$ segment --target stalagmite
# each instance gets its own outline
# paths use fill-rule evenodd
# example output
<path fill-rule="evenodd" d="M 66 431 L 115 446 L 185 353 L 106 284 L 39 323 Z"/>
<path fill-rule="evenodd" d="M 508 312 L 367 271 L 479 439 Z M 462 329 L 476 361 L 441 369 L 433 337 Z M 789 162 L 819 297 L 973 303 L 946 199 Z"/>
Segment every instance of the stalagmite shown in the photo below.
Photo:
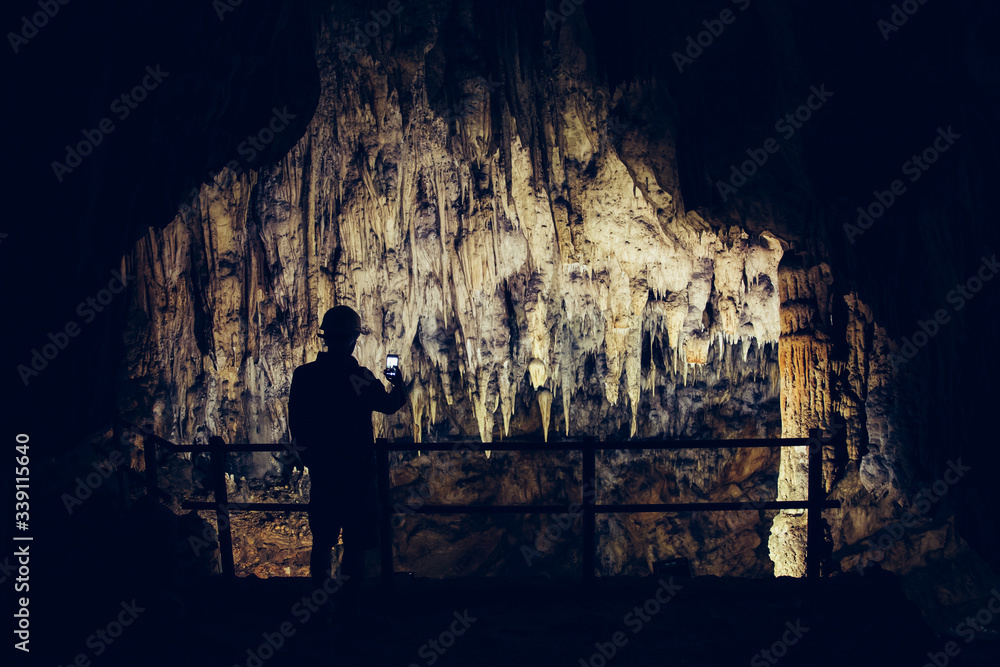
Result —
<path fill-rule="evenodd" d="M 829 359 L 831 348 L 827 334 L 830 308 L 829 287 L 832 281 L 828 266 L 820 265 L 807 268 L 791 262 L 780 267 L 779 286 L 782 302 L 780 314 L 779 364 L 781 376 L 782 437 L 808 437 L 811 428 L 830 428 L 833 408 L 829 400 L 831 376 Z M 783 510 L 774 518 L 769 544 L 769 550 L 777 576 L 803 576 L 805 572 L 806 551 L 805 516 L 803 510 Z M 781 449 L 781 462 L 778 483 L 778 500 L 801 500 L 807 495 L 807 446 Z"/>

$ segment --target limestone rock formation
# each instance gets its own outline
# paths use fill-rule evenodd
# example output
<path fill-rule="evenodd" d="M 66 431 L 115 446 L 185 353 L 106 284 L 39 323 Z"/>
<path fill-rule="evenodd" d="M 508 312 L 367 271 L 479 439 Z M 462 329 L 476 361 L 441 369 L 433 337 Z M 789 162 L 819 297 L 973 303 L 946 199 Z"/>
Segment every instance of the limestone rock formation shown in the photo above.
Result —
<path fill-rule="evenodd" d="M 845 466 L 854 465 L 867 493 L 883 493 L 907 474 L 886 354 L 893 344 L 856 295 L 835 289 L 835 277 L 820 257 L 793 254 L 764 207 L 750 208 L 739 223 L 684 209 L 674 135 L 653 120 L 662 116 L 656 81 L 636 81 L 612 91 L 598 81 L 582 12 L 517 45 L 518 23 L 503 13 L 496 34 L 514 40 L 493 63 L 470 47 L 482 40 L 471 4 L 441 2 L 408 11 L 369 48 L 349 48 L 362 17 L 327 16 L 317 29 L 316 52 L 322 87 L 315 115 L 290 153 L 259 170 L 225 171 L 193 193 L 168 227 L 150 231 L 125 258 L 138 279 L 130 294 L 127 414 L 152 419 L 156 432 L 174 441 L 203 442 L 211 434 L 233 441 L 288 443 L 287 398 L 292 371 L 320 351 L 319 318 L 331 305 L 348 304 L 360 312 L 367 330 L 354 355 L 376 371 L 387 353 L 396 353 L 411 389 L 409 408 L 376 421 L 377 436 L 427 441 L 594 436 L 608 441 L 643 438 L 802 436 L 846 418 L 850 451 L 826 453 L 827 489 L 844 479 Z M 601 522 L 601 565 L 607 573 L 639 571 L 654 560 L 679 555 L 700 559 L 701 572 L 729 573 L 804 572 L 802 513 L 752 514 L 608 517 Z M 772 480 L 780 457 L 725 450 L 660 456 L 612 453 L 601 464 L 602 494 L 621 501 L 666 501 L 687 494 L 699 499 L 805 498 L 804 452 L 782 450 L 777 488 Z M 483 572 L 512 560 L 497 550 L 506 533 L 479 518 L 436 520 L 409 517 L 400 522 L 399 566 L 426 571 Z M 549 462 L 562 481 L 541 481 L 530 457 L 489 455 L 488 444 L 481 455 L 468 455 L 444 486 L 450 500 L 535 501 L 572 490 L 576 467 Z M 247 568 L 275 549 L 290 549 L 302 526 L 291 519 L 257 525 L 239 548 Z M 257 477 L 285 484 L 293 473 L 268 454 L 233 458 L 237 492 Z M 430 474 L 431 458 L 395 456 L 398 500 Z M 549 520 L 535 519 L 516 528 L 530 544 Z M 576 558 L 557 543 L 549 547 L 564 564 Z M 760 547 L 771 529 L 769 556 Z"/>

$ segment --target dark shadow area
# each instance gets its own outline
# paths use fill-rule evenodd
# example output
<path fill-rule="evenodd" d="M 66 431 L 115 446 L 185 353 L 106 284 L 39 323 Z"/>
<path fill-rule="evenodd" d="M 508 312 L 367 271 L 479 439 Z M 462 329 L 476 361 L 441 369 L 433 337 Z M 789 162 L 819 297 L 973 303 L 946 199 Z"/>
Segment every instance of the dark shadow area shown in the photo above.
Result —
<path fill-rule="evenodd" d="M 372 587 L 366 597 L 390 617 L 380 627 L 345 635 L 335 627 L 317 623 L 315 591 L 305 579 L 241 579 L 228 583 L 218 578 L 187 589 L 167 615 L 143 617 L 110 648 L 102 664 L 144 664 L 153 645 L 161 664 L 248 665 L 500 665 L 606 664 L 718 666 L 740 664 L 839 665 L 921 665 L 947 641 L 934 637 L 891 575 L 871 576 L 845 576 L 827 580 L 813 593 L 802 580 L 747 580 L 714 578 L 620 578 L 598 581 L 591 590 L 582 590 L 573 582 L 492 579 L 430 580 L 398 578 L 392 591 Z M 965 643 L 954 665 L 988 665 L 1000 655 L 997 647 Z"/>
<path fill-rule="evenodd" d="M 280 160 L 304 137 L 321 95 L 314 40 L 324 2 L 115 2 L 97 6 L 76 0 L 65 4 L 22 43 L 5 42 L 12 71 L 5 113 L 8 212 L 0 227 L 0 274 L 6 297 L 4 427 L 32 435 L 32 469 L 86 475 L 66 453 L 129 407 L 116 380 L 129 354 L 125 299 L 116 297 L 131 268 L 121 258 L 152 229 L 165 227 L 198 188 L 228 166 L 240 174 Z M 836 96 L 785 147 L 770 169 L 740 194 L 774 204 L 779 233 L 832 264 L 839 295 L 856 290 L 893 337 L 909 336 L 1000 247 L 992 195 L 998 172 L 997 6 L 984 0 L 927 1 L 901 33 L 883 39 L 876 22 L 892 11 L 890 2 L 815 2 L 784 9 L 774 0 L 754 2 L 705 56 L 680 73 L 671 54 L 721 10 L 721 4 L 589 1 L 573 20 L 582 24 L 589 66 L 612 94 L 621 83 L 657 80 L 653 101 L 664 115 L 643 129 L 658 138 L 674 137 L 682 203 L 757 233 L 764 217 L 720 197 L 716 183 L 745 152 L 775 133 L 775 120 L 824 83 Z M 589 591 L 570 580 L 494 579 L 427 581 L 399 576 L 392 592 L 370 585 L 368 601 L 392 620 L 369 637 L 307 623 L 303 598 L 314 590 L 306 579 L 211 578 L 187 540 L 202 533 L 204 523 L 143 499 L 126 511 L 103 495 L 69 511 L 60 492 L 32 497 L 32 648 L 54 664 L 69 665 L 81 654 L 96 665 L 499 665 L 774 665 L 761 651 L 768 650 L 784 665 L 923 665 L 954 641 L 961 652 L 948 665 L 1000 665 L 997 647 L 975 632 L 975 640 L 934 635 L 891 575 L 836 576 L 811 592 L 801 580 L 693 578 L 646 620 L 631 610 L 657 596 L 657 577 L 601 580 Z M 995 567 L 1000 561 L 995 414 L 1000 292 L 994 283 L 959 313 L 909 369 L 919 396 L 914 458 L 931 471 L 960 456 L 974 469 L 954 495 L 958 531 Z M 448 86 L 468 68 L 499 80 L 507 69 L 529 80 L 543 50 L 545 9 L 557 2 L 473 2 L 449 24 L 461 38 L 441 48 L 441 71 L 431 71 L 435 109 L 454 105 Z M 952 124 L 963 138 L 876 226 L 854 243 L 841 226 L 901 175 L 901 164 Z M 20 0 L 4 8 L 1 26 L 17 31 L 40 3 Z M 336 15 L 364 16 L 385 2 L 340 2 Z M 397 94 L 412 82 L 395 69 L 388 75 Z M 246 142 L 267 127 L 273 139 L 258 146 Z M 7 554 L 1 556 L 6 588 L 14 575 Z M 649 365 L 663 366 L 663 349 L 649 350 Z M 56 357 L 45 360 L 37 350 L 58 344 Z M 11 475 L 4 475 L 3 497 L 13 498 Z M 491 111 L 499 123 L 502 91 Z M 70 339 L 69 323 L 86 325 Z M 541 131 L 523 124 L 526 139 Z M 621 124 L 645 122 L 622 115 Z M 510 109 L 514 117 L 536 110 Z"/>

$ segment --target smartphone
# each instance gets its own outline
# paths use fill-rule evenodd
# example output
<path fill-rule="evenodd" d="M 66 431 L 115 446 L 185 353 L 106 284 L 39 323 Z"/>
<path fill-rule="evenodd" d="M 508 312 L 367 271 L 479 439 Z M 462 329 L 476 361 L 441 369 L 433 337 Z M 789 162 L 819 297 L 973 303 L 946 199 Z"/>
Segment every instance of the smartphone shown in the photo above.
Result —
<path fill-rule="evenodd" d="M 398 372 L 398 355 L 393 354 L 389 354 L 386 358 L 386 371 L 391 375 L 396 375 Z"/>

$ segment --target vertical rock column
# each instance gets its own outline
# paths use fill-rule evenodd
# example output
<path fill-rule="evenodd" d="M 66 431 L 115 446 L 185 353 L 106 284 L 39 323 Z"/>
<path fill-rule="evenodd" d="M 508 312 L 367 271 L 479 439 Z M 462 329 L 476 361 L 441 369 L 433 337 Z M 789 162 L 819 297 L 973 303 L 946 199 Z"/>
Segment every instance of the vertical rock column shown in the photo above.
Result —
<path fill-rule="evenodd" d="M 809 267 L 793 257 L 781 262 L 778 272 L 781 324 L 779 343 L 779 366 L 781 378 L 781 398 L 782 438 L 807 437 L 811 428 L 829 428 L 833 405 L 830 389 L 831 363 L 830 323 L 832 278 L 829 267 L 823 263 Z M 776 576 L 805 576 L 806 510 L 783 510 L 774 518 L 769 541 L 769 550 Z M 778 500 L 801 500 L 807 497 L 807 447 L 782 448 L 778 484 Z"/>

